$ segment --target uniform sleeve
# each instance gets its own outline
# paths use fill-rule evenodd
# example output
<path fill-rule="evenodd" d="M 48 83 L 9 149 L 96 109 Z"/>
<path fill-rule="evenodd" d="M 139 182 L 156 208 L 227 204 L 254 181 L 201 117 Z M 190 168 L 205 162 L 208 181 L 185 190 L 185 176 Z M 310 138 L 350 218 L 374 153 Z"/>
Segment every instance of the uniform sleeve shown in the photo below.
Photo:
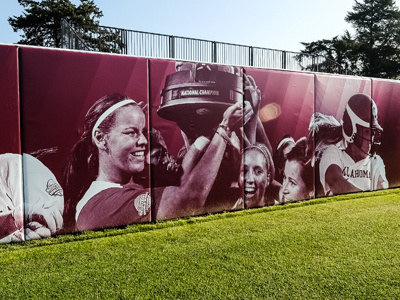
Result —
<path fill-rule="evenodd" d="M 31 227 L 30 222 L 36 221 L 48 229 L 53 234 L 58 230 L 62 228 L 63 222 L 62 216 L 64 207 L 64 200 L 63 191 L 55 176 L 43 163 L 33 156 L 27 154 L 23 154 L 24 193 L 24 208 L 26 223 L 25 227 Z"/>
<path fill-rule="evenodd" d="M 377 155 L 376 155 L 372 158 L 371 163 L 371 172 L 372 190 L 377 190 L 382 188 L 387 190 L 388 186 L 388 181 L 386 177 L 385 166 L 383 161 L 381 157 Z"/>
<path fill-rule="evenodd" d="M 63 191 L 55 176 L 44 164 L 34 157 L 27 154 L 23 154 L 24 176 L 24 188 L 25 200 L 24 198 L 25 214 L 27 217 L 31 217 L 37 211 L 42 211 L 43 209 L 52 210 L 57 210 L 62 214 L 64 206 L 64 200 Z"/>
<path fill-rule="evenodd" d="M 77 231 L 91 230 L 121 226 L 136 223 L 151 222 L 151 200 L 149 192 L 149 189 L 130 187 L 124 187 L 122 188 L 111 188 L 103 190 L 91 198 L 82 209 L 80 213 L 76 225 Z"/>
<path fill-rule="evenodd" d="M 327 194 L 330 190 L 330 188 L 326 182 L 325 178 L 326 172 L 329 167 L 330 166 L 334 164 L 338 166 L 339 166 L 342 170 L 344 166 L 343 163 L 341 159 L 341 154 L 339 148 L 335 145 L 329 145 L 325 150 L 322 155 L 319 166 L 320 178 L 321 185 L 323 186 L 325 194 Z"/>
<path fill-rule="evenodd" d="M 20 154 L 2 154 L 0 157 L 0 230 L 0 243 L 14 241 L 23 241 L 23 204 L 22 181 L 22 159 Z"/>
<path fill-rule="evenodd" d="M 22 214 L 23 197 L 22 188 L 22 160 L 21 155 L 17 154 L 2 154 L 0 157 L 0 212 L 4 212 L 6 211 L 13 210 L 18 206 L 21 210 Z"/>

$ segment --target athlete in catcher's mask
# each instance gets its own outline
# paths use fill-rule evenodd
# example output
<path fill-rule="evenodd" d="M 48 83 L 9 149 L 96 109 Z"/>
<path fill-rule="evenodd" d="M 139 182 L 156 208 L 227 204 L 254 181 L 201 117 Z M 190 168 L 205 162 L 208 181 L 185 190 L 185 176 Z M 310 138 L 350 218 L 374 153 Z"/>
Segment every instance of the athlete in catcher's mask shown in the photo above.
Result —
<path fill-rule="evenodd" d="M 319 177 L 325 195 L 331 195 L 361 191 L 383 189 L 388 188 L 388 183 L 385 172 L 385 166 L 380 156 L 376 154 L 376 147 L 380 145 L 380 138 L 383 131 L 382 127 L 378 124 L 378 112 L 377 107 L 373 99 L 368 95 L 359 93 L 352 96 L 346 105 L 341 123 L 335 120 L 333 117 L 318 113 L 314 114 L 310 124 L 310 138 L 315 140 L 315 146 L 316 160 L 319 165 Z"/>

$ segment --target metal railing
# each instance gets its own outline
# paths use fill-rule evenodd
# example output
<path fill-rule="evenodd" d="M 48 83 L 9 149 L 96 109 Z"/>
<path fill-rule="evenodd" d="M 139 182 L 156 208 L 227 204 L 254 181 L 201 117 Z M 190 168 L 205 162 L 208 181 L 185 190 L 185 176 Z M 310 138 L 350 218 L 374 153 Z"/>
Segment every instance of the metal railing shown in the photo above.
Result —
<path fill-rule="evenodd" d="M 94 30 L 87 28 L 73 28 L 67 21 L 62 20 L 62 48 L 107 52 L 111 52 L 135 56 L 155 58 L 170 58 L 174 59 L 201 62 L 208 62 L 231 65 L 299 71 L 310 71 L 343 74 L 352 74 L 333 61 L 321 56 L 310 56 L 296 52 L 256 47 L 177 36 L 167 35 L 103 26 L 99 26 Z"/>
<path fill-rule="evenodd" d="M 85 41 L 80 38 L 80 36 L 65 19 L 62 19 L 61 24 L 61 48 L 71 49 L 82 50 L 87 50 L 92 51 L 92 49 L 87 45 Z"/>

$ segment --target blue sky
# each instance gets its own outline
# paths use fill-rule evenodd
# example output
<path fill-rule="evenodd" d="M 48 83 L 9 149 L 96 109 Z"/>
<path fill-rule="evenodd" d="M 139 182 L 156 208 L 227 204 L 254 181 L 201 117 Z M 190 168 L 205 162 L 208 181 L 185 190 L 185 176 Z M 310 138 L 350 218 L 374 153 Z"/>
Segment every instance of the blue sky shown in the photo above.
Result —
<path fill-rule="evenodd" d="M 100 20 L 101 25 L 172 35 L 269 48 L 290 51 L 298 51 L 303 48 L 300 42 L 309 42 L 342 34 L 345 29 L 352 30 L 351 25 L 344 21 L 347 12 L 352 10 L 355 0 L 248 0 L 244 1 L 230 0 L 203 0 L 199 1 L 177 0 L 95 0 L 96 5 L 102 10 L 104 15 Z M 0 43 L 16 43 L 20 38 L 19 33 L 14 33 L 6 18 L 14 15 L 18 16 L 22 14 L 23 9 L 16 0 L 1 0 L 0 13 Z M 75 4 L 79 4 L 80 0 L 71 0 Z"/>

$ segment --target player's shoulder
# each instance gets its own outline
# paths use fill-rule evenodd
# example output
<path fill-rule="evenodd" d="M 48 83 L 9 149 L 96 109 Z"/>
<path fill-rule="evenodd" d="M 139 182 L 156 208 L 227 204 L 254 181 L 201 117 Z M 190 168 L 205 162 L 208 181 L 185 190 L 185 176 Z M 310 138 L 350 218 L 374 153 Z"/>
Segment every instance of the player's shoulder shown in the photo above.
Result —
<path fill-rule="evenodd" d="M 336 157 L 339 156 L 342 151 L 336 144 L 331 144 L 333 145 L 328 145 L 325 149 L 322 155 L 322 158 L 332 157 Z"/>
<path fill-rule="evenodd" d="M 383 165 L 384 165 L 383 159 L 378 155 L 376 154 L 372 156 L 371 159 L 372 163 Z"/>

